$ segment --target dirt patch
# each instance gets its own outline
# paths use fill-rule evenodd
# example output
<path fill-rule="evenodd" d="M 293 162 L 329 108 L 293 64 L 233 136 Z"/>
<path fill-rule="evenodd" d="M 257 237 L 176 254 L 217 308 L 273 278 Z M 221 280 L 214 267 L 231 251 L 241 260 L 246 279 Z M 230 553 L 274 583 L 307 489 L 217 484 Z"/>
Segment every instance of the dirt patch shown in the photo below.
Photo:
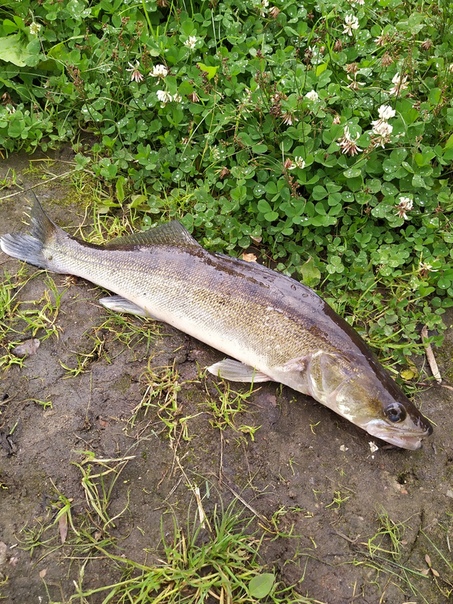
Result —
<path fill-rule="evenodd" d="M 436 425 L 434 435 L 419 452 L 386 449 L 380 442 L 376 451 L 370 450 L 371 437 L 310 399 L 277 385 L 263 384 L 248 398 L 246 387 L 229 386 L 246 397 L 243 411 L 233 418 L 236 429 L 226 426 L 221 413 L 214 416 L 213 405 L 234 400 L 236 395 L 202 370 L 223 355 L 169 327 L 133 318 L 117 319 L 95 302 L 102 295 L 92 284 L 54 274 L 55 291 L 47 275 L 28 266 L 29 280 L 18 295 L 20 300 L 36 301 L 61 295 L 61 305 L 54 324 L 60 337 L 36 335 L 42 342 L 34 355 L 2 372 L 0 391 L 0 542 L 1 593 L 8 603 L 68 601 L 82 580 L 84 590 L 119 581 L 122 569 L 101 556 L 88 561 L 74 553 L 70 521 L 67 541 L 63 545 L 58 514 L 67 502 L 76 527 L 88 508 L 82 470 L 89 466 L 89 451 L 95 459 L 110 460 L 133 456 L 123 467 L 110 497 L 109 517 L 120 515 L 111 528 L 116 550 L 141 563 L 157 556 L 162 532 L 175 514 L 182 527 L 197 512 L 193 485 L 198 485 L 207 513 L 222 501 L 225 506 L 238 494 L 249 506 L 245 513 L 267 518 L 266 535 L 261 552 L 264 560 L 285 583 L 298 583 L 298 592 L 329 604 L 386 602 L 396 604 L 411 601 L 443 604 L 452 592 L 453 497 L 452 390 L 436 385 L 416 395 L 416 402 Z M 52 218 L 64 227 L 79 225 L 84 211 L 68 202 L 71 197 L 68 181 L 56 180 L 39 187 L 39 196 Z M 16 191 L 15 181 L 25 189 L 38 181 L 41 175 L 27 172 L 28 159 L 16 156 L 2 165 L 0 176 L 8 186 L 2 197 Z M 20 195 L 1 201 L 0 233 L 14 232 L 21 228 L 26 201 Z M 436 351 L 443 375 L 452 375 L 453 329 L 449 329 L 443 349 Z M 19 263 L 2 254 L 0 260 L 4 281 L 19 270 Z M 98 520 L 90 519 L 93 539 L 101 539 Z M 52 173 L 65 172 L 64 164 L 55 162 Z M 88 602 L 102 602 L 101 594 L 91 596 Z M 40 537 L 39 528 L 55 524 Z M 445 319 L 451 326 L 453 313 Z M 48 546 L 37 544 L 50 538 Z M 17 339 L 32 337 L 24 332 Z M 133 413 L 142 400 L 142 410 Z"/>

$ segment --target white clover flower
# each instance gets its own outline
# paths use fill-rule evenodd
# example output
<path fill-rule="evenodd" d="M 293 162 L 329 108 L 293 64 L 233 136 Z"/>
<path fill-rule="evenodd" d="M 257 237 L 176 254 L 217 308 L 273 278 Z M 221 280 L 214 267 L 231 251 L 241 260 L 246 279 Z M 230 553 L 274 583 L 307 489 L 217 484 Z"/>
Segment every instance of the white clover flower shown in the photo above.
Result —
<path fill-rule="evenodd" d="M 134 65 L 132 63 L 128 62 L 129 68 L 126 69 L 126 71 L 131 72 L 131 81 L 134 81 L 138 83 L 144 80 L 144 76 L 143 75 L 140 71 L 139 69 L 140 65 L 138 60 Z"/>
<path fill-rule="evenodd" d="M 346 15 L 344 24 L 344 28 L 343 33 L 348 35 L 351 36 L 353 35 L 353 30 L 357 30 L 359 27 L 359 22 L 357 17 L 353 15 Z"/>
<path fill-rule="evenodd" d="M 296 156 L 294 159 L 294 162 L 297 168 L 302 169 L 304 169 L 306 164 L 304 159 L 300 156 Z"/>
<path fill-rule="evenodd" d="M 38 35 L 42 27 L 41 24 L 37 23 L 34 21 L 30 24 L 29 29 L 29 33 L 32 35 Z"/>
<path fill-rule="evenodd" d="M 392 79 L 392 83 L 395 85 L 390 89 L 389 94 L 397 96 L 400 92 L 408 87 L 407 80 L 407 76 L 401 76 L 399 72 L 398 71 Z"/>
<path fill-rule="evenodd" d="M 282 115 L 282 122 L 286 125 L 292 125 L 293 123 L 298 121 L 298 119 L 290 112 L 286 112 L 286 113 Z"/>
<path fill-rule="evenodd" d="M 389 124 L 387 120 L 396 116 L 396 112 L 390 105 L 381 105 L 378 110 L 379 118 L 380 119 L 372 121 L 372 133 L 375 137 L 372 141 L 373 146 L 380 146 L 383 148 L 389 142 L 393 130 L 393 126 Z"/>
<path fill-rule="evenodd" d="M 344 126 L 344 132 L 343 136 L 338 141 L 341 148 L 343 154 L 348 154 L 353 156 L 364 150 L 358 147 L 356 143 L 359 137 L 358 135 L 354 140 L 351 136 L 348 125 Z"/>
<path fill-rule="evenodd" d="M 421 274 L 426 276 L 429 272 L 437 272 L 440 270 L 436 268 L 434 268 L 431 264 L 421 261 L 420 259 L 419 264 L 419 271 Z"/>
<path fill-rule="evenodd" d="M 265 17 L 269 9 L 269 0 L 261 0 L 261 1 L 259 4 L 260 13 L 261 17 Z"/>
<path fill-rule="evenodd" d="M 381 105 L 378 110 L 379 118 L 386 121 L 396 116 L 396 112 L 391 106 L 387 105 Z"/>
<path fill-rule="evenodd" d="M 437 272 L 437 269 L 433 269 L 432 265 L 428 263 L 420 261 L 419 262 L 419 266 L 418 268 L 419 272 L 424 273 L 433 272 Z"/>
<path fill-rule="evenodd" d="M 184 46 L 185 46 L 191 50 L 192 50 L 195 48 L 197 41 L 198 41 L 196 36 L 189 36 L 189 38 L 184 42 Z"/>
<path fill-rule="evenodd" d="M 158 90 L 156 94 L 159 101 L 164 105 L 172 101 L 172 98 L 171 94 L 164 90 Z"/>
<path fill-rule="evenodd" d="M 362 5 L 362 7 L 365 3 L 365 0 L 349 0 L 351 4 L 355 4 Z"/>
<path fill-rule="evenodd" d="M 164 78 L 168 75 L 168 71 L 167 67 L 161 64 L 159 64 L 154 66 L 150 74 L 152 77 L 156 77 Z"/>
<path fill-rule="evenodd" d="M 174 102 L 180 103 L 182 102 L 182 98 L 180 94 L 178 93 L 177 93 L 173 95 L 172 100 Z"/>
<path fill-rule="evenodd" d="M 294 162 L 290 159 L 288 159 L 290 158 L 286 159 L 283 165 L 284 169 L 291 170 L 293 170 L 296 166 Z"/>
<path fill-rule="evenodd" d="M 380 137 L 384 138 L 388 138 L 391 134 L 393 130 L 393 126 L 384 120 L 376 120 L 372 122 L 372 133 Z"/>
<path fill-rule="evenodd" d="M 366 83 L 357 81 L 357 74 L 354 74 L 352 78 L 348 73 L 347 78 L 350 82 L 350 84 L 348 84 L 348 88 L 349 88 L 356 91 L 360 89 L 360 86 L 365 86 L 365 84 Z"/>
<path fill-rule="evenodd" d="M 312 90 L 305 94 L 305 96 L 306 98 L 311 101 L 316 101 L 319 99 L 319 95 L 318 94 L 315 90 Z"/>
<path fill-rule="evenodd" d="M 405 220 L 408 219 L 407 214 L 407 212 L 413 209 L 413 200 L 408 197 L 402 196 L 401 195 L 399 204 L 396 205 L 397 213 L 397 215 Z"/>

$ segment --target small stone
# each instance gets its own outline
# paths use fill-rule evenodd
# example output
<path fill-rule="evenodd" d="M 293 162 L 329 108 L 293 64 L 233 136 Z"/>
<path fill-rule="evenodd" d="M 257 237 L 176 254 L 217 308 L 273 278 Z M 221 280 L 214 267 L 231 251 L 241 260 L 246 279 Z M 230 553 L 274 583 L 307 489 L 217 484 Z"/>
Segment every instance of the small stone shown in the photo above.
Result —
<path fill-rule="evenodd" d="M 251 253 L 243 253 L 242 255 L 242 259 L 247 262 L 255 262 L 257 261 L 257 257 L 255 254 Z"/>
<path fill-rule="evenodd" d="M 25 341 L 13 348 L 12 353 L 16 356 L 20 358 L 24 358 L 28 356 L 34 355 L 40 346 L 40 342 L 37 338 L 33 338 Z"/>
<path fill-rule="evenodd" d="M 369 445 L 371 453 L 375 453 L 379 448 L 373 441 L 369 441 Z"/>

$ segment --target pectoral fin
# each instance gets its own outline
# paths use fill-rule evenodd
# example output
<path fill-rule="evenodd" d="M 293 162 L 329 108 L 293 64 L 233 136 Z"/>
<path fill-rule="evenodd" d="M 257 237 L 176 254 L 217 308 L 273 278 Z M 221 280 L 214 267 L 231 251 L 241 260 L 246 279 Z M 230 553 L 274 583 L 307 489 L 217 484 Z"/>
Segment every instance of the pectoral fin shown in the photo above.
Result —
<path fill-rule="evenodd" d="M 251 382 L 255 383 L 259 382 L 274 381 L 270 377 L 259 371 L 238 361 L 231 359 L 224 359 L 224 360 L 216 363 L 207 368 L 209 372 L 216 376 L 230 381 L 241 382 Z"/>
<path fill-rule="evenodd" d="M 105 307 L 116 312 L 126 313 L 144 317 L 152 317 L 145 310 L 132 302 L 121 296 L 115 295 L 116 296 L 105 297 L 100 299 L 99 302 L 101 304 Z"/>

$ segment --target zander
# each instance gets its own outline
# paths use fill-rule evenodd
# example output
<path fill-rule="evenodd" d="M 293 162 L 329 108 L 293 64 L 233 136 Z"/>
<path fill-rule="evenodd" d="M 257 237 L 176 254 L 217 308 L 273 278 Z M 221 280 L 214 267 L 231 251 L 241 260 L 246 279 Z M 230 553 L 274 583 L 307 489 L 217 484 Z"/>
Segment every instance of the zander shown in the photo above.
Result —
<path fill-rule="evenodd" d="M 118 295 L 101 299 L 100 303 L 111 309 L 150 317 L 165 322 L 232 357 L 208 367 L 212 374 L 235 381 L 276 381 L 310 396 L 373 435 L 399 447 L 413 450 L 420 448 L 422 438 L 432 433 L 432 427 L 392 379 L 356 332 L 313 291 L 299 282 L 260 265 L 218 254 L 212 254 L 203 249 L 180 223 L 172 222 L 126 237 L 118 238 L 103 246 L 88 244 L 71 237 L 49 220 L 36 200 L 32 212 L 31 234 L 5 234 L 0 239 L 1 249 L 8 255 L 53 272 L 76 275 L 112 291 Z"/>

